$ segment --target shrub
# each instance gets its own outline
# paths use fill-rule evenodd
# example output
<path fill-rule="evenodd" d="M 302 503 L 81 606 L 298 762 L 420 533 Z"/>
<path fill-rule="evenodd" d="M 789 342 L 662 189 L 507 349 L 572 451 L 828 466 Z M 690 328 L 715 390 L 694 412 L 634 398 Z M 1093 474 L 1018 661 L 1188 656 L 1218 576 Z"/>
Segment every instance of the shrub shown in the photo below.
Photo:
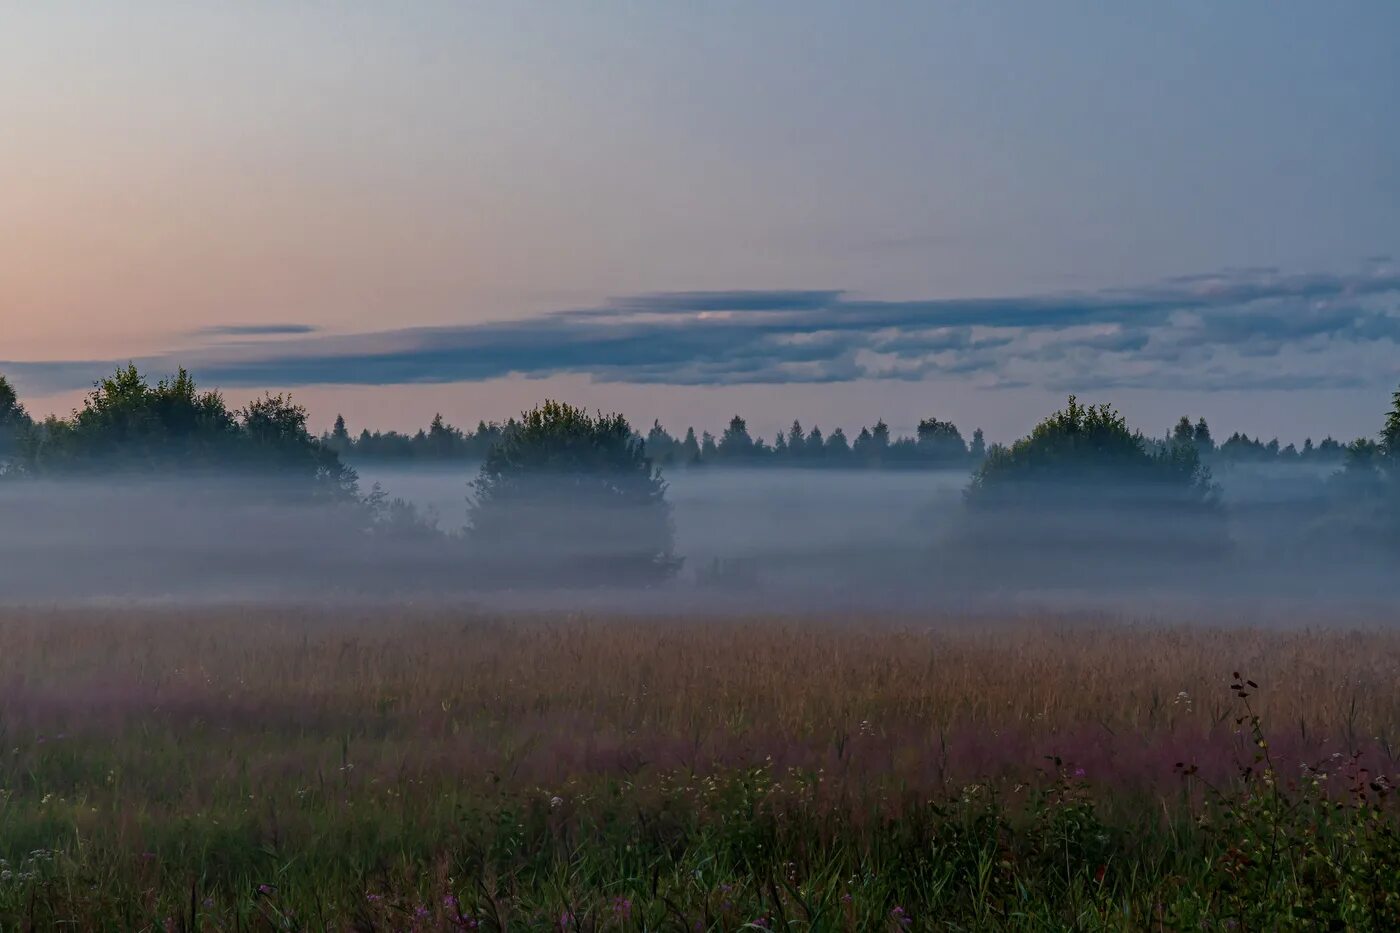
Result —
<path fill-rule="evenodd" d="M 538 583 L 541 575 L 577 582 L 630 582 L 659 580 L 675 573 L 681 562 L 673 555 L 673 530 L 665 483 L 625 418 L 619 414 L 590 416 L 584 409 L 548 400 L 522 417 L 489 453 L 474 484 L 470 515 L 470 537 L 482 557 L 492 561 L 498 571 L 527 568 Z"/>

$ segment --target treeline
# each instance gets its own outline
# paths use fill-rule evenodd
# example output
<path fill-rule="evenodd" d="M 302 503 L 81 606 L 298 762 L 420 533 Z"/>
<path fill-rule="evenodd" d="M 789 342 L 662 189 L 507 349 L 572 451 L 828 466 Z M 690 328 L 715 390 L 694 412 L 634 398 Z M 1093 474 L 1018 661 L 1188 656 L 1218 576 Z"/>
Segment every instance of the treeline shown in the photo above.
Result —
<path fill-rule="evenodd" d="M 51 417 L 35 423 L 17 402 L 12 387 L 0 376 L 0 441 L 5 473 L 30 477 L 72 475 L 143 475 L 168 469 L 185 474 L 205 473 L 254 481 L 267 491 L 281 490 L 341 500 L 354 500 L 358 492 L 356 475 L 307 429 L 307 411 L 283 395 L 267 395 L 232 409 L 219 392 L 201 390 L 183 368 L 174 377 L 151 384 L 132 364 L 99 382 L 69 418 Z"/>
<path fill-rule="evenodd" d="M 738 466 L 790 466 L 848 468 L 974 468 L 985 460 L 989 447 L 980 428 L 968 440 L 954 423 L 931 417 L 920 422 L 914 436 L 894 436 L 884 420 L 860 430 L 853 440 L 839 427 L 827 434 L 817 426 L 805 430 L 799 420 L 769 440 L 751 435 L 746 420 L 737 414 L 719 435 L 689 427 L 678 437 L 656 420 L 646 434 L 637 434 L 655 464 L 669 468 L 711 465 Z M 503 422 L 479 421 L 474 430 L 464 430 L 449 423 L 438 413 L 428 427 L 409 434 L 399 431 L 350 433 L 343 416 L 338 416 L 333 429 L 320 437 L 323 443 L 348 462 L 480 463 L 517 421 L 513 418 Z M 1182 418 L 1164 437 L 1145 441 L 1159 451 L 1184 443 L 1194 447 L 1203 461 L 1223 467 L 1251 463 L 1340 465 L 1351 448 L 1365 440 L 1345 444 L 1329 436 L 1315 445 L 1310 437 L 1299 446 L 1236 432 L 1217 444 L 1205 419 Z"/>
<path fill-rule="evenodd" d="M 714 464 L 751 466 L 778 465 L 842 467 L 971 467 L 981 462 L 987 452 L 982 430 L 976 429 L 969 442 L 954 423 L 933 418 L 920 421 L 914 437 L 894 437 L 883 419 L 870 428 L 864 426 L 852 441 L 840 427 L 825 435 L 819 426 L 806 431 L 798 420 L 770 441 L 751 435 L 746 420 L 737 414 L 718 436 L 689 427 L 681 437 L 674 436 L 656 420 L 645 435 L 637 433 L 634 438 L 644 442 L 648 458 L 661 467 L 681 467 Z M 361 431 L 358 435 L 351 434 L 342 415 L 337 417 L 333 430 L 321 436 L 323 443 L 348 461 L 480 462 L 518 422 L 513 418 L 503 423 L 480 421 L 474 431 L 465 431 L 445 422 L 439 413 L 428 427 L 413 433 Z"/>
<path fill-rule="evenodd" d="M 1184 415 L 1163 440 L 1164 444 L 1193 446 L 1203 459 L 1224 465 L 1243 463 L 1291 463 L 1308 462 L 1322 464 L 1338 464 L 1346 460 L 1349 448 L 1368 443 L 1364 438 L 1345 445 L 1329 436 L 1316 445 L 1308 437 L 1300 448 L 1291 443 L 1281 447 L 1277 437 L 1267 442 L 1236 431 L 1217 445 L 1205 419 L 1201 418 L 1194 424 Z"/>
<path fill-rule="evenodd" d="M 1345 445 L 1329 440 L 1291 452 L 1237 435 L 1216 446 L 1205 421 L 1182 419 L 1166 438 L 1148 439 L 1109 405 L 1067 404 L 1010 446 L 985 445 L 979 430 L 968 444 L 952 423 L 926 418 L 913 438 L 893 438 L 883 421 L 849 441 L 839 429 L 828 435 L 796 424 L 770 442 L 754 438 L 737 415 L 719 437 L 688 431 L 679 441 L 657 423 L 643 436 L 620 415 L 590 415 L 579 407 L 551 401 L 504 424 L 483 424 L 468 434 L 438 419 L 403 443 L 364 433 L 353 440 L 342 418 L 324 438 L 309 433 L 306 410 L 281 395 L 268 395 L 232 409 L 218 392 L 200 390 L 186 371 L 152 384 L 131 365 L 98 383 L 71 417 L 33 421 L 0 377 L 0 461 L 7 480 L 77 475 L 107 480 L 123 473 L 154 480 L 162 494 L 177 489 L 170 479 L 193 478 L 176 510 L 153 511 L 125 533 L 185 535 L 183 516 L 215 500 L 267 505 L 274 516 L 291 511 L 317 541 L 369 541 L 385 556 L 384 543 L 412 541 L 411 563 L 436 556 L 500 581 L 519 571 L 527 579 L 649 580 L 670 577 L 680 566 L 661 467 L 710 463 L 960 467 L 972 471 L 960 518 L 950 525 L 940 563 L 955 579 L 985 569 L 983 582 L 1007 579 L 1006 568 L 1070 581 L 1114 568 L 1159 573 L 1156 556 L 1212 561 L 1230 549 L 1225 506 L 1211 477 L 1211 460 L 1256 459 L 1342 460 L 1328 481 L 1318 520 L 1299 540 L 1390 556 L 1400 544 L 1400 391 L 1377 437 Z M 407 449 L 427 460 L 481 460 L 469 497 L 469 524 L 460 531 L 443 531 L 405 502 L 391 500 L 377 488 L 363 496 L 345 456 Z M 339 506 L 297 511 L 282 506 L 308 502 Z"/>
<path fill-rule="evenodd" d="M 109 463 L 137 466 L 143 458 L 174 455 L 199 464 L 219 457 L 221 466 L 265 461 L 269 444 L 313 462 L 304 410 L 277 396 L 256 400 L 243 409 L 230 410 L 217 393 L 198 393 L 187 372 L 151 387 L 132 366 L 99 384 L 91 402 L 71 418 L 32 423 L 9 383 L 0 376 L 0 462 L 59 467 L 87 461 L 88 448 L 99 447 Z M 826 434 L 817 425 L 807 429 L 798 421 L 769 440 L 752 435 L 744 418 L 736 414 L 718 435 L 689 428 L 677 437 L 657 420 L 645 434 L 636 434 L 653 463 L 668 468 L 710 465 L 745 466 L 975 468 L 987 458 L 989 446 L 979 428 L 967 440 L 955 423 L 931 417 L 919 422 L 914 436 L 894 436 L 883 419 L 850 438 L 840 427 Z M 480 464 L 518 421 L 479 421 L 474 431 L 450 425 L 439 413 L 427 428 L 411 433 L 395 431 L 350 433 L 343 415 L 319 439 L 323 466 L 333 470 L 324 452 L 334 453 L 342 463 L 397 462 Z M 1218 443 L 1204 417 L 1193 422 L 1184 416 L 1163 438 L 1146 440 L 1157 451 L 1184 444 L 1195 448 L 1203 462 L 1220 467 L 1263 463 L 1341 465 L 1351 454 L 1366 458 L 1368 439 L 1344 443 L 1329 436 L 1315 444 L 1310 437 L 1299 446 L 1236 432 Z M 250 457 L 249 448 L 263 448 Z"/>
<path fill-rule="evenodd" d="M 502 423 L 480 421 L 475 431 L 466 431 L 445 422 L 439 413 L 427 428 L 411 434 L 396 431 L 372 432 L 365 428 L 357 435 L 350 435 L 343 416 L 337 416 L 333 429 L 321 436 L 321 443 L 344 459 L 358 461 L 482 462 L 507 432 L 517 424 L 514 418 Z"/>

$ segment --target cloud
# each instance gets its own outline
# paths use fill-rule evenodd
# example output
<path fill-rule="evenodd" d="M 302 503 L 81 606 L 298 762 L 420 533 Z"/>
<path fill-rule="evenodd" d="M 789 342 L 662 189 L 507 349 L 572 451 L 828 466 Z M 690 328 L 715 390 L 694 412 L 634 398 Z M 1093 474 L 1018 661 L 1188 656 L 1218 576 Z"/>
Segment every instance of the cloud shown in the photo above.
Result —
<path fill-rule="evenodd" d="M 317 332 L 318 328 L 311 325 L 291 323 L 275 323 L 269 324 L 235 325 L 220 325 L 203 328 L 193 332 L 195 336 L 214 337 L 250 337 L 296 335 L 305 335 Z"/>
<path fill-rule="evenodd" d="M 1338 348 L 1400 343 L 1400 273 L 1374 269 L 1366 273 L 1285 275 L 1266 267 L 1180 277 L 1139 287 L 1090 292 L 982 298 L 876 301 L 837 290 L 742 290 L 657 293 L 618 297 L 599 305 L 516 320 L 342 335 L 322 334 L 305 325 L 221 326 L 204 330 L 206 337 L 277 335 L 279 341 L 212 341 L 193 352 L 152 356 L 137 363 L 158 374 L 186 364 L 204 381 L 227 387 L 475 382 L 513 375 L 587 374 L 599 381 L 685 385 L 765 384 L 959 376 L 990 387 L 1026 383 L 1045 385 L 1215 387 L 1312 387 L 1329 378 L 1279 372 L 1281 353 L 1293 350 L 1324 357 Z M 53 391 L 88 384 L 126 360 L 0 363 L 22 383 Z M 1350 372 L 1331 383 L 1360 380 L 1365 375 Z"/>
<path fill-rule="evenodd" d="M 1090 390 L 1125 389 L 1213 391 L 1285 391 L 1365 388 L 1369 381 L 1353 373 L 1244 373 L 1229 371 L 1192 374 L 1189 379 L 1161 372 L 1150 372 L 1139 374 L 1092 374 L 1072 379 L 1059 378 L 1046 381 L 1046 387 L 1061 392 L 1072 392 Z"/>

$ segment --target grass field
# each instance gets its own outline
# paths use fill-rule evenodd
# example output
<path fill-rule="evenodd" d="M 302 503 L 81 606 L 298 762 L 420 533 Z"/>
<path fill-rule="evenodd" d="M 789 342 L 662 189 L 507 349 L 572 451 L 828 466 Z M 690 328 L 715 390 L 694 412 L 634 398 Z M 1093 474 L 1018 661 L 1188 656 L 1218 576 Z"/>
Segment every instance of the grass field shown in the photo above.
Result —
<path fill-rule="evenodd" d="M 302 929 L 735 930 L 1393 928 L 1400 920 L 1400 843 L 1388 785 L 1400 736 L 1400 635 L 1381 620 L 1354 628 L 1213 628 L 1097 617 L 708 619 L 495 615 L 440 609 L 0 610 L 0 927 L 7 929 Z"/>

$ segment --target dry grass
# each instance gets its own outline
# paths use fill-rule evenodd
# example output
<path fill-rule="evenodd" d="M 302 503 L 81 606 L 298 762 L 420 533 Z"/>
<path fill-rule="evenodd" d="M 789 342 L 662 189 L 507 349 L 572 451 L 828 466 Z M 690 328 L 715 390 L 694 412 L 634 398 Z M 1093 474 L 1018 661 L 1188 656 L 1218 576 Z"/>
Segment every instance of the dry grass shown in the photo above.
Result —
<path fill-rule="evenodd" d="M 251 610 L 8 612 L 0 620 L 0 695 L 6 728 L 39 734 L 119 733 L 157 723 L 177 735 L 194 726 L 219 728 L 232 740 L 273 734 L 360 740 L 360 755 L 401 766 L 469 771 L 508 765 L 538 781 L 651 764 L 693 767 L 771 755 L 805 765 L 863 747 L 867 766 L 949 767 L 957 773 L 1038 764 L 1047 753 L 1130 773 L 1234 732 L 1228 678 L 1237 669 L 1264 685 L 1257 704 L 1278 738 L 1309 754 L 1326 747 L 1373 745 L 1385 756 L 1400 730 L 1400 632 L 1173 627 L 1067 617 L 875 621 L 860 619 L 633 620 L 557 615 L 498 617 L 434 610 L 352 613 Z M 287 755 L 305 752 L 290 741 Z"/>
<path fill-rule="evenodd" d="M 501 616 L 443 609 L 339 610 L 245 609 L 0 611 L 0 926 L 100 929 L 737 929 L 746 918 L 808 912 L 808 929 L 910 929 L 906 907 L 917 911 L 916 928 L 1091 928 L 1198 927 L 1267 902 L 1266 917 L 1318 899 L 1279 872 L 1242 887 L 1219 869 L 1274 819 L 1272 809 L 1231 837 L 1232 822 L 1198 821 L 1206 795 L 1173 773 L 1180 760 L 1223 782 L 1258 750 L 1228 684 L 1236 668 L 1264 686 L 1250 699 L 1266 720 L 1273 763 L 1290 785 L 1305 761 L 1394 775 L 1391 738 L 1400 734 L 1400 634 L 1382 627 L 1354 631 L 1137 625 L 1104 617 L 639 619 L 550 614 Z M 1290 805 L 1284 822 L 1302 843 L 1367 854 L 1365 878 L 1352 878 L 1343 859 L 1320 886 L 1368 909 L 1395 867 L 1391 818 L 1337 811 Z M 1244 782 L 1217 815 L 1275 800 Z"/>

